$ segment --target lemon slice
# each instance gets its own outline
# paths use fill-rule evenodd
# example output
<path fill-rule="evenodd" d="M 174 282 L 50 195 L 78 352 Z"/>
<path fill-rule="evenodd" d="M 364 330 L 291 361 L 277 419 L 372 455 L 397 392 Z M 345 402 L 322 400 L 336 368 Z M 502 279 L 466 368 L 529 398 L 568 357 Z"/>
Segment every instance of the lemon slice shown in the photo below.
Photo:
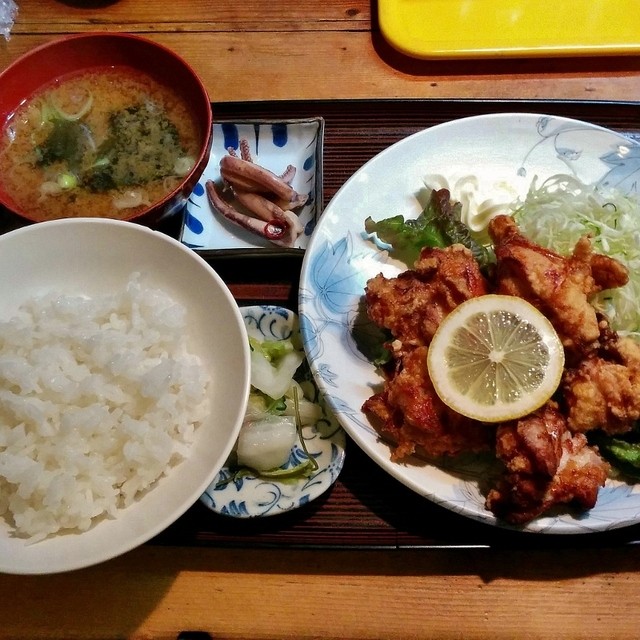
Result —
<path fill-rule="evenodd" d="M 437 394 L 445 404 L 460 414 L 484 422 L 499 422 L 519 418 L 539 408 L 552 396 L 560 382 L 564 366 L 564 352 L 562 344 L 550 321 L 530 303 L 519 297 L 502 295 L 484 295 L 469 300 L 456 307 L 440 324 L 429 347 L 427 362 L 429 374 Z"/>

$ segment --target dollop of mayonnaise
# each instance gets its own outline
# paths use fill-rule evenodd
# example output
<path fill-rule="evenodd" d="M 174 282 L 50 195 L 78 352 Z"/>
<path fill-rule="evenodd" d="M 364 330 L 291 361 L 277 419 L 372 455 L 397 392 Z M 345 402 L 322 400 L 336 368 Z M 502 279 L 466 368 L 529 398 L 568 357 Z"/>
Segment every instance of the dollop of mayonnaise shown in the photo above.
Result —
<path fill-rule="evenodd" d="M 489 242 L 487 230 L 488 224 L 493 217 L 502 214 L 510 215 L 514 212 L 512 206 L 519 196 L 519 190 L 514 186 L 505 180 L 486 178 L 476 174 L 466 173 L 462 174 L 452 174 L 447 176 L 440 174 L 429 174 L 424 177 L 425 186 L 429 189 L 448 189 L 452 200 L 460 202 L 462 207 L 461 220 L 480 242 Z"/>

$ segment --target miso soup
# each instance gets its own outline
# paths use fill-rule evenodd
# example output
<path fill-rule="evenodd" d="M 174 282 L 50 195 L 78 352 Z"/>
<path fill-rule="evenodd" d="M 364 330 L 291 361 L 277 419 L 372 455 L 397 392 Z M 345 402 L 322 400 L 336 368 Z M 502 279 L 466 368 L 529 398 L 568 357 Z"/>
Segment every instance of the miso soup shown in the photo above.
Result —
<path fill-rule="evenodd" d="M 193 167 L 199 151 L 198 129 L 188 108 L 171 89 L 136 71 L 116 67 L 88 72 L 61 79 L 33 96 L 16 110 L 4 125 L 0 142 L 0 182 L 18 206 L 33 219 L 42 220 L 83 216 L 118 218 L 130 218 L 169 194 Z"/>

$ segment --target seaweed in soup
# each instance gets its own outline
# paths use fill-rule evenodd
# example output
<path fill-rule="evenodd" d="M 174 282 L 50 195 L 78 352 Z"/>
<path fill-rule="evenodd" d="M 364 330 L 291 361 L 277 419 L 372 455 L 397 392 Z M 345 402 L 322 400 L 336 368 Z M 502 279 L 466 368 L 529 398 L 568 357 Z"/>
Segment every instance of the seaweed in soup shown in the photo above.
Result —
<path fill-rule="evenodd" d="M 96 160 L 83 179 L 83 183 L 92 191 L 102 191 L 114 188 L 143 185 L 151 181 L 164 178 L 175 173 L 176 162 L 185 155 L 185 150 L 181 147 L 179 133 L 176 127 L 160 107 L 152 103 L 146 103 L 131 106 L 111 114 L 109 120 L 109 136 L 100 146 L 96 155 Z"/>
<path fill-rule="evenodd" d="M 87 136 L 86 127 L 76 121 L 65 120 L 60 118 L 56 118 L 51 121 L 51 130 L 44 142 L 35 149 L 37 164 L 41 166 L 47 166 L 59 162 L 66 162 L 71 169 L 76 169 L 80 167 L 83 156 L 87 149 Z"/>

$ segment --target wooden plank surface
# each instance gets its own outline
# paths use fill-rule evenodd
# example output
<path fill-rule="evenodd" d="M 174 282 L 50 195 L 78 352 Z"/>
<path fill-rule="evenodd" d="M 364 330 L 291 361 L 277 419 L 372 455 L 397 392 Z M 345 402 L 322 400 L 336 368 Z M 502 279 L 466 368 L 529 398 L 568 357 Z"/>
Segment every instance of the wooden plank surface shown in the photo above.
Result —
<path fill-rule="evenodd" d="M 451 640 L 555 640 L 562 638 L 593 640 L 636 640 L 638 636 L 637 588 L 640 563 L 639 549 L 608 549 L 589 556 L 579 551 L 505 551 L 490 554 L 482 550 L 446 551 L 403 550 L 391 553 L 376 551 L 354 551 L 246 550 L 174 548 L 169 555 L 164 548 L 146 546 L 103 565 L 63 575 L 38 577 L 0 576 L 1 638 L 5 640 L 99 640 L 128 638 L 132 640 L 176 640 L 182 631 L 201 632 L 182 635 L 185 640 L 252 640 L 373 639 L 400 640 L 427 638 Z"/>
<path fill-rule="evenodd" d="M 422 61 L 404 57 L 386 44 L 377 26 L 375 2 L 335 0 L 312 2 L 251 0 L 243 4 L 232 0 L 212 2 L 185 0 L 180 2 L 123 0 L 110 3 L 51 0 L 32 0 L 20 3 L 18 17 L 9 42 L 0 42 L 0 70 L 25 51 L 62 34 L 95 31 L 125 31 L 145 35 L 169 46 L 186 59 L 200 74 L 214 101 L 416 97 L 421 98 L 466 98 L 634 100 L 640 95 L 640 56 L 589 58 L 450 61 Z"/>
<path fill-rule="evenodd" d="M 55 576 L 0 576 L 0 639 L 174 639 L 183 631 L 202 631 L 184 636 L 223 639 L 387 638 L 535 638 L 637 638 L 640 616 L 636 602 L 640 584 L 640 554 L 633 531 L 621 533 L 622 538 L 588 539 L 541 548 L 489 536 L 485 529 L 440 510 L 416 509 L 416 497 L 392 481 L 385 496 L 371 497 L 371 484 L 379 479 L 377 467 L 350 451 L 346 472 L 332 493 L 312 506 L 313 512 L 292 515 L 289 523 L 260 524 L 263 530 L 243 531 L 218 521 L 198 505 L 156 540 L 126 555 L 93 568 Z M 415 127 L 428 126 L 433 111 L 445 106 L 451 118 L 468 107 L 455 103 L 419 105 L 423 116 L 398 109 L 363 111 L 357 136 L 329 105 L 336 99 L 398 98 L 532 100 L 548 100 L 633 101 L 640 97 L 640 57 L 582 58 L 558 60 L 418 61 L 405 58 L 386 45 L 375 22 L 376 4 L 358 0 L 199 1 L 135 0 L 19 0 L 19 14 L 9 42 L 0 41 L 0 71 L 28 49 L 63 34 L 93 31 L 124 31 L 146 35 L 174 49 L 198 70 L 221 114 L 232 118 L 236 102 L 254 104 L 253 115 L 283 113 L 264 100 L 282 101 L 283 110 L 300 107 L 290 101 L 324 99 L 332 120 L 327 136 L 344 137 L 343 155 L 327 156 L 331 171 L 325 175 L 325 199 L 338 187 L 356 162 Z M 604 107 L 600 101 L 580 111 L 622 129 L 638 129 L 634 105 Z M 345 525 L 351 518 L 349 549 L 328 549 L 326 536 Z M 237 279 L 231 284 L 240 299 L 264 296 L 267 292 Z M 285 281 L 270 284 L 269 296 L 292 299 L 293 286 Z M 304 538 L 325 548 L 285 548 L 286 542 L 297 546 Z M 576 107 L 562 104 L 552 107 L 569 112 Z M 397 548 L 426 544 L 430 549 Z M 377 137 L 369 135 L 378 122 Z"/>

